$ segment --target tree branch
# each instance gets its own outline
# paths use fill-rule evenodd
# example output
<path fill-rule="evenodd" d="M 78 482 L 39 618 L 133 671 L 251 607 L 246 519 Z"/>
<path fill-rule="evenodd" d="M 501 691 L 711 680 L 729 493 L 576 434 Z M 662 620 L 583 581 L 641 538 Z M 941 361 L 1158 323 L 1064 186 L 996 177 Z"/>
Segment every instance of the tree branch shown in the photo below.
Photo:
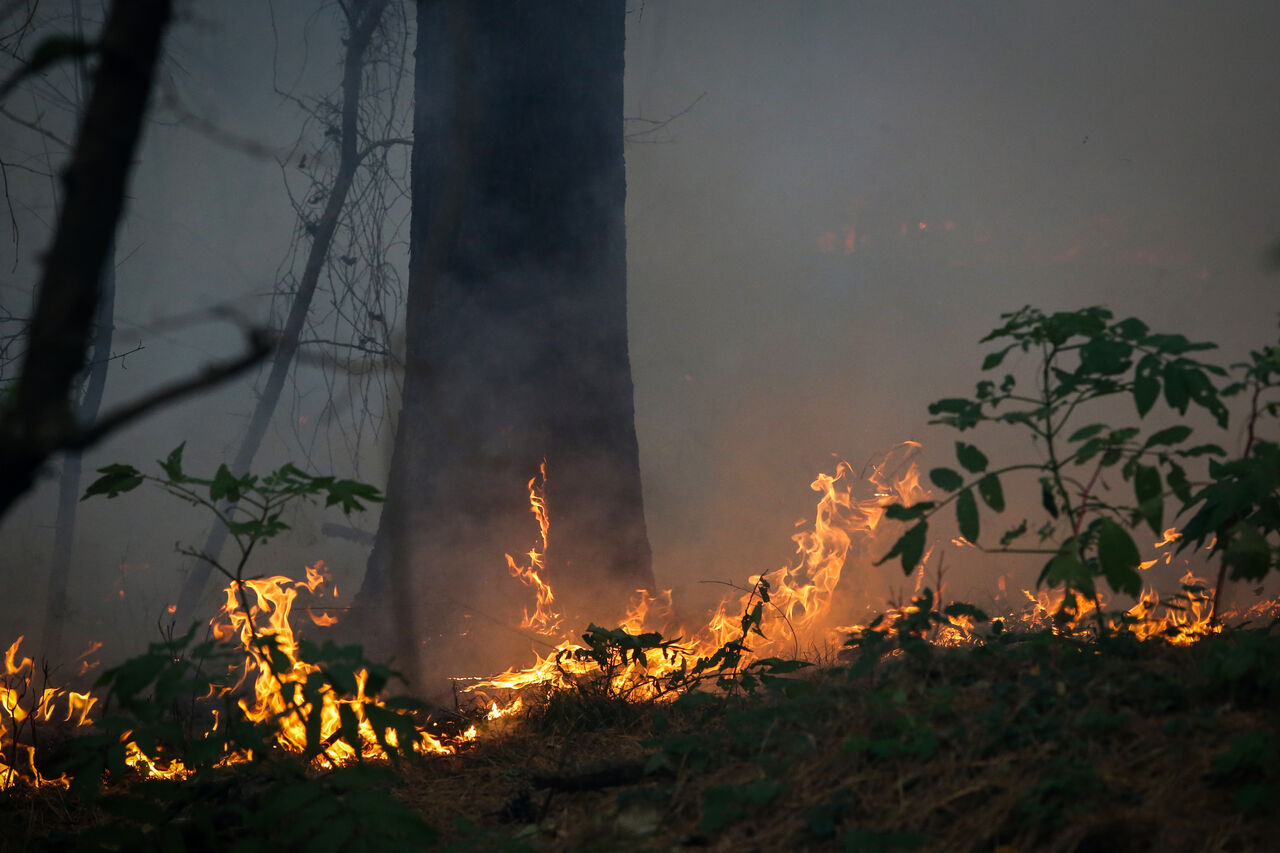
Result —
<path fill-rule="evenodd" d="M 196 375 L 161 387 L 133 402 L 119 407 L 103 416 L 89 428 L 78 430 L 67 437 L 62 443 L 62 449 L 83 449 L 99 441 L 107 435 L 157 408 L 231 379 L 263 360 L 273 350 L 273 343 L 265 331 L 256 329 L 249 332 L 247 350 L 236 358 L 207 365 Z"/>
<path fill-rule="evenodd" d="M 0 516 L 32 485 L 36 475 L 51 454 L 61 448 L 77 428 L 71 402 L 72 392 L 83 368 L 99 297 L 99 281 L 124 205 L 128 174 L 134 159 L 164 31 L 171 15 L 171 0 L 132 0 L 114 3 L 100 36 L 98 69 L 72 156 L 64 175 L 65 199 L 37 291 L 38 295 L 28 335 L 28 346 L 12 398 L 0 413 Z"/>

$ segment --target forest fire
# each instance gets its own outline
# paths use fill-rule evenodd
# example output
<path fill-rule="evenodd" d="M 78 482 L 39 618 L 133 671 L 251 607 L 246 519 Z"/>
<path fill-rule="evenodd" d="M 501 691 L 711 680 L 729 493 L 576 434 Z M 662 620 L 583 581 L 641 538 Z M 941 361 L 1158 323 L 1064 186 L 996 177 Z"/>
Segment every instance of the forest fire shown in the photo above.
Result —
<path fill-rule="evenodd" d="M 842 572 L 853 549 L 869 545 L 888 504 L 896 502 L 911 504 L 927 496 L 911 457 L 920 444 L 907 441 L 873 469 L 866 481 L 872 488 L 872 496 L 861 499 L 854 497 L 857 477 L 849 463 L 840 461 L 834 474 L 819 474 L 810 486 L 819 496 L 813 522 L 793 536 L 797 556 L 791 565 L 748 579 L 749 586 L 740 596 L 724 599 L 703 627 L 694 631 L 671 623 L 671 591 L 638 590 L 619 629 L 633 636 L 656 635 L 680 638 L 663 644 L 659 655 L 638 654 L 620 662 L 608 676 L 610 692 L 639 699 L 653 698 L 663 676 L 688 674 L 727 645 L 738 644 L 745 653 L 743 613 L 757 614 L 749 654 L 756 659 L 776 655 L 798 656 L 802 651 L 831 646 L 839 639 L 841 613 L 856 601 L 835 601 Z M 596 670 L 598 661 L 574 634 L 568 634 L 554 649 L 525 669 L 513 669 L 475 684 L 470 689 L 520 690 L 531 686 L 564 687 Z M 546 504 L 533 503 L 545 536 Z"/>
<path fill-rule="evenodd" d="M 36 763 L 36 749 L 31 732 L 32 723 L 54 721 L 55 716 L 63 722 L 79 727 L 91 724 L 89 714 L 97 699 L 91 695 L 49 686 L 38 687 L 33 659 L 18 655 L 24 637 L 19 636 L 6 650 L 3 660 L 4 671 L 0 676 L 0 791 L 19 784 L 37 785 L 50 784 L 65 786 L 67 782 L 65 775 L 54 778 L 44 776 Z M 43 681 L 47 682 L 48 673 L 44 673 Z"/>
<path fill-rule="evenodd" d="M 256 670 L 251 699 L 238 700 L 246 719 L 256 722 L 271 721 L 276 727 L 276 745 L 288 751 L 303 752 L 316 741 L 316 730 L 323 748 L 316 761 L 324 766 L 338 766 L 360 758 L 386 758 L 383 742 L 396 746 L 396 731 L 376 732 L 366 708 L 379 700 L 366 694 L 368 674 L 364 669 L 357 672 L 349 695 L 341 696 L 330 684 L 316 689 L 310 677 L 322 671 L 320 667 L 299 657 L 300 649 L 289 621 L 293 603 L 300 589 L 313 593 L 327 581 L 323 562 L 306 568 L 306 579 L 298 582 L 282 576 L 244 581 L 244 591 L 233 584 L 227 587 L 225 604 L 213 623 L 213 634 L 219 639 L 238 639 L 247 656 L 243 672 L 245 679 Z M 424 730 L 415 748 L 427 753 L 451 751 Z M 357 743 L 348 742 L 351 727 L 358 731 Z M 245 600 L 250 592 L 254 601 Z"/>
<path fill-rule="evenodd" d="M 890 504 L 909 506 L 930 499 L 913 458 L 921 445 L 905 441 L 862 478 L 843 460 L 810 484 L 818 496 L 814 514 L 792 537 L 796 555 L 788 565 L 750 579 L 739 595 L 723 599 L 702 627 L 692 631 L 675 622 L 671 591 L 637 590 L 624 620 L 611 632 L 592 624 L 585 633 L 564 630 L 556 647 L 527 667 L 510 669 L 466 688 L 481 700 L 475 716 L 490 721 L 515 714 L 527 704 L 520 692 L 533 687 L 542 692 L 593 684 L 608 695 L 635 700 L 662 699 L 727 671 L 742 672 L 758 662 L 829 655 L 849 634 L 858 632 L 876 600 L 872 560 L 886 545 L 880 526 Z M 215 640 L 236 644 L 243 657 L 215 693 L 232 698 L 245 720 L 270 726 L 274 748 L 309 756 L 316 767 L 333 768 L 362 759 L 384 759 L 407 733 L 415 740 L 407 748 L 422 754 L 453 754 L 478 738 L 475 726 L 452 736 L 433 735 L 420 723 L 386 725 L 390 713 L 369 683 L 368 669 L 356 669 L 346 684 L 313 659 L 320 651 L 296 637 L 290 620 L 300 592 L 317 599 L 337 596 L 323 562 L 316 562 L 299 581 L 282 575 L 228 584 L 223 605 L 209 625 Z M 1187 571 L 1179 594 L 1163 598 L 1148 587 L 1127 611 L 1107 611 L 1103 596 L 1066 598 L 1062 590 L 1023 591 L 1024 605 L 1002 621 L 1022 629 L 1077 630 L 1102 613 L 1109 629 L 1130 629 L 1138 638 L 1187 645 L 1222 628 L 1212 617 L 1212 592 L 1204 581 Z M 76 726 L 89 726 L 97 697 L 51 687 L 35 690 L 32 658 L 19 657 L 20 636 L 6 651 L 0 694 L 0 738 L 0 789 L 16 785 L 67 784 L 66 777 L 46 778 L 37 767 L 34 743 L 22 730 L 32 722 L 59 719 Z M 546 462 L 528 485 L 530 506 L 540 531 L 540 544 L 529 551 L 527 567 L 507 557 L 512 576 L 535 591 L 534 610 L 524 612 L 521 627 L 548 636 L 563 626 L 550 585 L 540 576 L 550 541 L 550 518 L 545 498 Z M 157 746 L 150 755 L 125 734 L 126 765 L 151 779 L 186 778 L 190 770 Z M 925 639 L 938 646 L 968 645 L 980 640 L 978 625 L 969 614 L 937 620 Z M 908 617 L 931 605 L 935 591 L 923 590 L 927 553 L 914 576 L 914 602 L 878 608 L 888 619 Z M 1170 527 L 1153 547 L 1159 553 L 1140 568 L 1169 563 L 1180 534 Z M 314 600 L 304 608 L 313 624 L 324 628 L 338 620 Z M 1275 615 L 1280 603 L 1262 602 L 1242 616 L 1247 619 Z M 220 765 L 233 765 L 254 758 L 242 750 L 221 756 Z M 221 722 L 215 713 L 206 737 L 216 733 Z"/>

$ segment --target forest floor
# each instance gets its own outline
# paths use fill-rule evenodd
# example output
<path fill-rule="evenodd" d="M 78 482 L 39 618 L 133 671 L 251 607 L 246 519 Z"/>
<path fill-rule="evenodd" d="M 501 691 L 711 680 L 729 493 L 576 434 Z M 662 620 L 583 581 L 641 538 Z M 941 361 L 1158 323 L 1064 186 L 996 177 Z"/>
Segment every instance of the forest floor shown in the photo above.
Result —
<path fill-rule="evenodd" d="M 851 658 L 736 685 L 731 693 L 692 692 L 673 702 L 633 703 L 587 689 L 552 694 L 515 716 L 491 722 L 473 748 L 460 754 L 409 761 L 392 776 L 391 793 L 435 827 L 438 849 L 500 851 L 755 850 L 936 851 L 1265 851 L 1280 847 L 1280 633 L 1272 629 L 1234 630 L 1187 647 L 1121 637 L 1100 645 L 1067 640 L 1045 632 L 1003 635 L 977 647 L 947 648 L 917 643 L 873 664 Z M 73 849 L 84 827 L 104 828 L 105 814 L 56 787 L 0 793 L 0 850 Z M 259 837 L 237 847 L 235 827 L 216 833 L 226 847 L 191 842 L 184 849 L 305 849 Z M 123 831 L 115 847 L 99 833 L 96 849 L 161 849 Z M 183 808 L 214 814 L 227 791 L 212 789 Z M 236 782 L 241 803 L 253 801 L 254 780 Z"/>

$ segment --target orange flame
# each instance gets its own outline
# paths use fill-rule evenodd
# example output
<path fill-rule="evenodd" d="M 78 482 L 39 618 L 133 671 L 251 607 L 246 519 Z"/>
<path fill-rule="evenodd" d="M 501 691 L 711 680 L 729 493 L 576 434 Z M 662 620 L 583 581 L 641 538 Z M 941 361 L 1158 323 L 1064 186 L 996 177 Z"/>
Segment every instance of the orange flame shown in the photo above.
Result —
<path fill-rule="evenodd" d="M 550 585 L 543 580 L 539 572 L 545 568 L 543 559 L 548 547 L 550 524 L 546 506 L 545 493 L 547 464 L 544 458 L 538 475 L 530 479 L 527 485 L 531 511 L 537 520 L 541 537 L 541 551 L 536 546 L 527 553 L 529 566 L 520 566 L 510 554 L 505 554 L 510 574 L 522 583 L 535 589 L 536 598 L 534 611 L 531 615 L 525 608 L 520 627 L 545 635 L 555 635 L 563 619 L 554 607 L 554 594 Z"/>
<path fill-rule="evenodd" d="M 75 726 L 91 725 L 89 712 L 96 701 L 94 697 L 53 687 L 35 688 L 35 673 L 32 658 L 18 655 L 24 636 L 19 636 L 7 649 L 4 656 L 4 672 L 0 674 L 0 746 L 0 791 L 18 785 L 36 786 L 50 784 L 66 787 L 70 782 L 65 775 L 54 778 L 44 776 L 37 767 L 30 727 L 33 723 L 46 722 L 54 718 L 59 702 L 65 702 L 65 721 L 75 720 Z"/>

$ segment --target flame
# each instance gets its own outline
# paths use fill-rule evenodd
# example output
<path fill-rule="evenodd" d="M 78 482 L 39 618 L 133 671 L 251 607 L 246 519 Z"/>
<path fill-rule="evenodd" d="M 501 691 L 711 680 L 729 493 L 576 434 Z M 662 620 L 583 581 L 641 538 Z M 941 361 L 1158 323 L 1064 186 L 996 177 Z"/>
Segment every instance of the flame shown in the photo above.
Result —
<path fill-rule="evenodd" d="M 881 523 L 890 504 L 912 505 L 930 497 L 912 458 L 921 445 L 905 441 L 863 478 L 845 460 L 838 461 L 833 472 L 817 474 L 810 487 L 818 495 L 813 518 L 797 522 L 794 557 L 786 566 L 748 578 L 750 587 L 722 601 L 701 628 L 691 632 L 676 622 L 671 590 L 636 590 L 619 628 L 626 634 L 656 638 L 645 653 L 601 661 L 601 647 L 590 647 L 592 634 L 561 633 L 558 645 L 525 668 L 513 668 L 467 687 L 465 691 L 569 688 L 589 679 L 617 696 L 641 699 L 669 698 L 663 680 L 706 671 L 710 657 L 730 647 L 742 653 L 735 669 L 766 656 L 797 656 L 840 640 L 861 626 L 849 623 L 870 610 L 870 556 L 883 552 Z M 228 585 L 223 606 L 211 622 L 212 635 L 223 641 L 237 641 L 244 655 L 239 683 L 223 692 L 245 691 L 237 706 L 248 720 L 272 725 L 275 747 L 299 753 L 318 743 L 317 767 L 330 768 L 363 758 L 387 757 L 367 709 L 382 702 L 368 691 L 368 671 L 355 672 L 353 691 L 343 694 L 326 684 L 317 693 L 313 678 L 322 668 L 304 659 L 289 619 L 299 594 L 337 596 L 323 561 L 307 567 L 303 581 L 277 575 Z M 1103 595 L 1088 598 L 1058 590 L 1023 591 L 1023 607 L 1007 619 L 1027 629 L 1077 630 L 1099 614 L 1115 629 L 1131 630 L 1140 638 L 1186 645 L 1222 628 L 1211 620 L 1212 589 L 1189 571 L 1181 577 L 1182 592 L 1164 598 L 1147 588 L 1124 614 L 1108 613 Z M 20 655 L 21 636 L 5 650 L 0 687 L 0 790 L 16 784 L 67 784 L 66 778 L 50 779 L 39 774 L 27 726 L 59 717 L 78 726 L 91 725 L 95 696 L 52 688 L 33 688 L 33 659 Z M 550 534 L 545 460 L 528 485 L 531 511 L 538 524 L 541 544 L 530 550 L 527 568 L 507 557 L 512 576 L 535 591 L 535 611 L 525 610 L 523 627 L 553 635 L 563 624 L 550 586 L 540 576 Z M 179 760 L 144 751 L 125 733 L 126 763 L 150 778 L 172 779 L 189 775 Z M 459 734 L 439 737 L 418 725 L 410 748 L 421 753 L 452 754 L 480 737 L 474 725 Z M 973 619 L 956 615 L 930 627 L 926 639 L 938 645 L 961 645 L 980 640 Z M 486 696 L 475 718 L 495 721 L 520 711 L 525 701 L 517 694 L 500 701 Z M 915 580 L 917 599 L 884 611 L 889 618 L 909 616 L 934 603 L 921 569 Z M 1153 547 L 1162 552 L 1141 567 L 1170 562 L 1180 532 L 1170 527 Z M 1248 620 L 1280 614 L 1280 600 L 1251 607 L 1244 615 Z M 315 625 L 332 625 L 338 618 L 309 605 L 304 608 Z M 356 721 L 354 744 L 344 739 L 343 719 Z M 396 746 L 396 730 L 386 728 L 381 741 Z M 234 753 L 221 759 L 231 765 L 252 756 Z M 215 712 L 210 734 L 221 725 Z M 102 647 L 96 642 L 80 659 Z M 996 579 L 1003 594 L 1007 579 Z"/>
<path fill-rule="evenodd" d="M 35 681 L 35 669 L 31 657 L 19 656 L 19 649 L 24 638 L 20 636 L 7 647 L 4 657 L 4 671 L 0 676 L 0 747 L 0 791 L 19 785 L 35 786 L 52 785 L 67 787 L 69 781 L 65 774 L 55 778 L 44 776 L 37 767 L 32 727 L 35 723 L 51 721 L 57 715 L 59 703 L 65 705 L 64 722 L 75 720 L 76 727 L 92 724 L 89 713 L 97 699 L 92 696 L 47 686 L 37 689 Z"/>
<path fill-rule="evenodd" d="M 862 485 L 849 462 L 839 461 L 833 474 L 819 473 L 810 486 L 819 495 L 814 518 L 792 536 L 797 552 L 792 564 L 749 579 L 750 587 L 740 595 L 723 600 L 700 630 L 692 632 L 671 623 L 673 612 L 670 589 L 656 594 L 638 589 L 620 628 L 633 636 L 652 632 L 679 639 L 639 660 L 620 661 L 609 673 L 611 692 L 636 698 L 656 698 L 657 681 L 667 675 L 688 670 L 729 643 L 743 643 L 747 659 L 783 654 L 798 655 L 800 650 L 835 644 L 843 638 L 840 622 L 848 608 L 870 603 L 855 596 L 833 613 L 843 573 L 855 549 L 861 554 L 876 543 L 875 534 L 889 504 L 899 502 L 910 505 L 926 498 L 929 493 L 919 483 L 919 471 L 911 458 L 921 445 L 905 441 L 868 474 L 869 498 L 855 498 L 854 489 Z M 571 632 L 546 656 L 534 652 L 535 663 L 523 668 L 513 668 L 467 687 L 468 691 L 495 689 L 517 691 L 536 686 L 548 689 L 564 688 L 597 670 L 585 647 Z M 743 635 L 743 612 L 760 605 L 760 629 L 752 633 L 749 645 Z M 534 509 L 541 522 L 547 517 L 544 501 Z M 769 589 L 767 606 L 760 598 L 761 581 Z"/>
<path fill-rule="evenodd" d="M 223 639 L 238 638 L 246 655 L 244 675 L 255 673 L 251 698 L 241 698 L 238 704 L 246 719 L 255 722 L 270 722 L 276 726 L 275 741 L 281 749 L 304 752 L 308 743 L 307 723 L 318 715 L 320 743 L 325 744 L 316 762 L 325 767 L 339 766 L 359 758 L 387 757 L 365 709 L 370 704 L 378 704 L 378 698 L 366 694 L 367 669 L 355 673 L 356 693 L 343 697 L 327 684 L 320 690 L 318 703 L 308 699 L 303 689 L 311 675 L 321 671 L 319 666 L 299 658 L 297 641 L 288 618 L 300 588 L 314 593 L 327 579 L 323 562 L 307 567 L 305 582 L 281 576 L 244 581 L 242 587 L 232 584 L 227 587 L 225 604 L 212 623 L 215 636 Z M 339 737 L 344 707 L 358 722 L 359 743 L 351 744 Z M 445 753 L 454 751 L 423 730 L 420 741 L 412 746 L 423 752 Z M 387 742 L 395 746 L 395 731 L 388 729 L 382 733 Z"/>
<path fill-rule="evenodd" d="M 537 520 L 541 538 L 541 551 L 536 546 L 527 553 L 529 563 L 527 567 L 519 565 L 510 554 L 505 555 L 510 573 L 522 583 L 535 589 L 536 596 L 535 609 L 531 615 L 525 608 L 520 627 L 545 635 L 554 635 L 561 625 L 562 617 L 556 611 L 554 605 L 554 594 L 550 585 L 543 580 L 539 572 L 545 568 L 543 559 L 548 547 L 550 525 L 546 505 L 545 493 L 547 465 L 545 458 L 540 465 L 539 475 L 530 479 L 527 485 L 531 511 Z"/>

